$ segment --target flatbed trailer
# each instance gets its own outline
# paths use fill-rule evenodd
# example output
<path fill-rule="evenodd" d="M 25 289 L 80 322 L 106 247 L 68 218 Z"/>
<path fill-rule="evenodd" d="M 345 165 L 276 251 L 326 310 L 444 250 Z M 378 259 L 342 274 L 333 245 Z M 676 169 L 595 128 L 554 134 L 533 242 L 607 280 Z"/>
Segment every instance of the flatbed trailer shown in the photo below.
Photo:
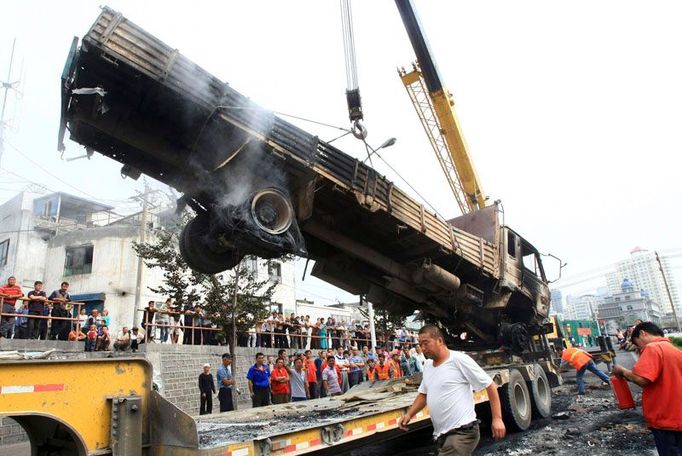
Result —
<path fill-rule="evenodd" d="M 385 441 L 404 433 L 398 427 L 399 420 L 413 402 L 421 379 L 420 375 L 376 382 L 364 382 L 341 396 L 193 417 L 180 410 L 152 388 L 152 367 L 144 358 L 103 358 L 82 360 L 38 360 L 0 361 L 0 417 L 12 417 L 27 431 L 33 451 L 51 451 L 50 455 L 206 455 L 258 456 L 274 455 L 337 454 L 358 447 Z M 550 388 L 541 365 L 512 365 L 486 369 L 497 384 L 505 406 L 504 420 L 510 428 L 527 427 L 538 406 L 542 415 L 548 414 L 551 403 Z M 428 408 L 416 415 L 409 427 L 412 432 L 431 426 Z M 473 393 L 476 405 L 488 402 L 486 391 Z M 537 404 L 536 391 L 544 395 L 545 404 Z"/>

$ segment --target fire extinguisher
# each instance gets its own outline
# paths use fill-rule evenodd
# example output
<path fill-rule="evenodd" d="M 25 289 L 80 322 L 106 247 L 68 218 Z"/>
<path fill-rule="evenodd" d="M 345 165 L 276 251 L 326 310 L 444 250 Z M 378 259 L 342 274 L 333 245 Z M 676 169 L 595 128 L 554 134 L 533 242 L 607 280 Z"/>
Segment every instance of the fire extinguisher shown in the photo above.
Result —
<path fill-rule="evenodd" d="M 610 379 L 611 386 L 619 408 L 622 410 L 635 408 L 635 403 L 630 389 L 627 380 L 619 376 L 613 375 Z"/>

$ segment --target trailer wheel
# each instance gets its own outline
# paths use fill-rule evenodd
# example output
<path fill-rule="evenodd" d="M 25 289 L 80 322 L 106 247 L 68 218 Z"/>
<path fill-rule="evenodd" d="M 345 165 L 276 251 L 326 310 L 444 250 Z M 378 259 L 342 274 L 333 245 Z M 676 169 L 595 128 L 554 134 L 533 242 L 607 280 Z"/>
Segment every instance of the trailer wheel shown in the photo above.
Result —
<path fill-rule="evenodd" d="M 179 243 L 180 252 L 183 258 L 191 269 L 203 273 L 212 274 L 224 271 L 233 268 L 241 260 L 235 255 L 234 251 L 218 252 L 213 251 L 204 241 L 204 237 L 208 232 L 208 221 L 206 216 L 197 216 L 187 223 L 180 236 Z"/>
<path fill-rule="evenodd" d="M 539 364 L 534 365 L 535 378 L 531 381 L 527 382 L 528 389 L 530 390 L 532 402 L 532 416 L 535 418 L 548 418 L 551 414 L 551 401 L 552 403 L 551 389 L 545 372 Z"/>
<path fill-rule="evenodd" d="M 532 416 L 532 407 L 530 394 L 525 381 L 520 372 L 516 369 L 511 369 L 509 382 L 499 388 L 502 405 L 503 417 L 506 425 L 510 430 L 517 431 L 524 431 L 529 427 Z"/>

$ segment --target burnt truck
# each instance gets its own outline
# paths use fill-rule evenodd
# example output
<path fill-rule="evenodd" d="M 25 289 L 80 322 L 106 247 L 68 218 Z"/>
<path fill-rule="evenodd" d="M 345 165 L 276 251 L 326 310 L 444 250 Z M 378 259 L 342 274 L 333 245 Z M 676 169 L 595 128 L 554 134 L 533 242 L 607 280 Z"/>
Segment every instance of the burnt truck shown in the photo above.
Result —
<path fill-rule="evenodd" d="M 551 328 L 548 318 L 550 295 L 539 251 L 517 233 L 501 223 L 498 203 L 448 221 L 437 216 L 368 165 L 263 108 L 113 10 L 105 7 L 83 40 L 74 39 L 61 78 L 61 121 L 58 147 L 63 150 L 67 131 L 70 139 L 123 164 L 121 174 L 135 178 L 144 173 L 181 191 L 180 206 L 190 206 L 197 215 L 183 228 L 179 248 L 190 267 L 209 274 L 233 268 L 245 254 L 273 259 L 289 253 L 315 260 L 311 274 L 353 294 L 365 296 L 372 304 L 393 314 L 410 315 L 419 312 L 424 321 L 437 323 L 448 334 L 450 346 L 491 356 L 500 362 L 535 362 L 552 359 L 545 335 Z"/>

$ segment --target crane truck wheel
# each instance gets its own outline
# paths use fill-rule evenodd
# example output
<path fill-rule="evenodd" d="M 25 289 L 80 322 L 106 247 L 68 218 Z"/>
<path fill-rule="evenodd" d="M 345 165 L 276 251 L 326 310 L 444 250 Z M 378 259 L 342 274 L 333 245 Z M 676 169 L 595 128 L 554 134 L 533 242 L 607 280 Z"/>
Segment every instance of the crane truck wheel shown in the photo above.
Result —
<path fill-rule="evenodd" d="M 530 392 L 522 375 L 517 369 L 511 369 L 508 383 L 502 386 L 498 389 L 501 399 L 504 422 L 508 429 L 515 431 L 524 431 L 529 427 L 532 417 L 532 408 Z"/>
<path fill-rule="evenodd" d="M 183 228 L 179 241 L 179 247 L 181 255 L 190 268 L 198 272 L 209 274 L 213 274 L 233 268 L 240 260 L 231 249 L 224 252 L 215 252 L 205 243 L 204 238 L 208 231 L 209 224 L 206 216 L 201 215 L 194 218 Z"/>
<path fill-rule="evenodd" d="M 552 400 L 551 393 L 551 389 L 545 372 L 539 364 L 534 365 L 535 378 L 531 381 L 526 382 L 529 390 L 530 390 L 532 402 L 532 416 L 535 418 L 548 418 L 551 414 L 551 404 Z"/>

